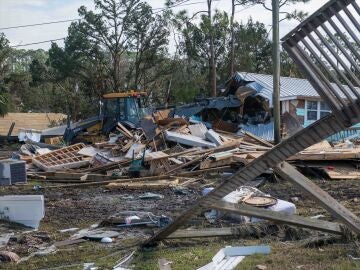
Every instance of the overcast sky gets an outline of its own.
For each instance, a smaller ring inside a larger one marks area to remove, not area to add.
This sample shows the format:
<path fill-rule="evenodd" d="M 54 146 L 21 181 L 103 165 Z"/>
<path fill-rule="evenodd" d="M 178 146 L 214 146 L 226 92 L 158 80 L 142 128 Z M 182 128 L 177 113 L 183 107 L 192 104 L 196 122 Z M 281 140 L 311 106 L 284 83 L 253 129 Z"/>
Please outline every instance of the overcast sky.
<path fill-rule="evenodd" d="M 93 9 L 93 0 L 0 0 L 0 28 L 53 21 L 74 19 L 78 18 L 77 10 L 82 4 Z M 12 46 L 66 37 L 68 27 L 70 22 L 64 23 L 54 24 L 32 27 L 14 29 L 2 30 L 10 41 Z M 236 20 L 246 22 L 250 17 L 263 23 L 269 28 L 271 24 L 271 12 L 266 10 L 261 6 L 255 6 L 250 8 L 244 9 L 245 7 L 237 6 Z M 310 3 L 287 6 L 283 10 L 290 11 L 296 9 L 312 13 L 329 0 L 312 0 Z M 206 0 L 191 0 L 187 3 L 196 3 L 190 5 L 174 8 L 175 12 L 183 9 L 187 9 L 189 14 L 206 8 Z M 280 36 L 284 35 L 294 28 L 299 23 L 296 21 L 283 21 L 280 26 Z M 231 0 L 218 0 L 213 5 L 214 9 L 224 10 L 230 14 L 231 8 Z M 164 7 L 164 0 L 145 0 L 155 8 L 160 8 Z M 34 49 L 41 48 L 48 49 L 51 43 L 49 43 L 27 46 L 21 48 Z M 63 44 L 59 40 L 58 44 Z"/>

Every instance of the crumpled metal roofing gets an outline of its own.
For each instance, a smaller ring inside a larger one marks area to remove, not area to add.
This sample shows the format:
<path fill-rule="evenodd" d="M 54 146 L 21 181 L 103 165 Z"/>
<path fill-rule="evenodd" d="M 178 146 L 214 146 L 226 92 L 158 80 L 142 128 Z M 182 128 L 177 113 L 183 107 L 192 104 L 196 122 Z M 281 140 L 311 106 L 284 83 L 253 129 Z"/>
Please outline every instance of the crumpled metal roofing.
<path fill-rule="evenodd" d="M 303 96 L 310 97 L 320 98 L 319 94 L 316 91 L 307 79 L 294 78 L 290 77 L 284 77 L 280 76 L 280 100 L 285 100 L 291 97 Z M 234 80 L 239 81 L 243 80 L 250 81 L 255 81 L 246 85 L 253 88 L 257 91 L 257 95 L 261 96 L 269 100 L 271 106 L 272 105 L 273 83 L 273 75 L 262 74 L 242 72 L 236 72 L 233 77 Z M 344 99 L 345 97 L 339 89 L 339 93 Z M 336 90 L 338 87 L 334 84 L 332 84 Z M 347 85 L 343 87 L 348 88 Z"/>
<path fill-rule="evenodd" d="M 274 141 L 274 122 L 272 121 L 265 124 L 251 125 L 241 125 L 241 128 L 238 134 L 241 134 L 241 131 L 246 131 L 251 133 L 267 141 Z"/>
<path fill-rule="evenodd" d="M 194 103 L 188 104 L 178 107 L 177 106 L 174 110 L 174 115 L 189 117 L 198 113 L 205 109 L 217 109 L 221 110 L 225 108 L 235 108 L 240 107 L 241 104 L 239 100 L 234 96 L 230 95 L 231 96 L 223 97 L 219 97 L 202 99 Z"/>

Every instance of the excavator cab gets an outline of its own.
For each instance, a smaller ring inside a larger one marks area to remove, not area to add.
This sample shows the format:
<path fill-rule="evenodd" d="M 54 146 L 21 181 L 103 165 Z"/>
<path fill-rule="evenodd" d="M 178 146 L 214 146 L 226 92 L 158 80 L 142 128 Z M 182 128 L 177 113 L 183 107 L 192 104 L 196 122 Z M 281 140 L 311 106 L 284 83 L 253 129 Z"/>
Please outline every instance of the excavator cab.
<path fill-rule="evenodd" d="M 138 92 L 130 91 L 132 92 L 120 93 L 111 93 L 103 95 L 102 102 L 102 107 L 100 115 L 103 122 L 103 127 L 102 129 L 104 133 L 109 133 L 116 125 L 118 121 L 125 125 L 131 128 L 136 128 L 140 120 L 145 116 L 152 112 L 145 106 L 145 102 L 144 97 L 147 96 L 145 92 Z"/>
<path fill-rule="evenodd" d="M 100 112 L 98 116 L 83 120 L 83 121 L 71 124 L 69 123 L 64 134 L 64 138 L 65 142 L 69 143 L 73 142 L 76 137 L 81 134 L 82 139 L 86 140 L 86 137 L 91 138 L 95 135 L 107 135 L 113 130 L 114 130 L 118 122 L 130 128 L 137 128 L 140 121 L 143 117 L 152 113 L 150 109 L 145 106 L 145 97 L 147 96 L 146 92 L 139 92 L 131 91 L 129 92 L 120 92 L 104 94 L 100 103 Z"/>

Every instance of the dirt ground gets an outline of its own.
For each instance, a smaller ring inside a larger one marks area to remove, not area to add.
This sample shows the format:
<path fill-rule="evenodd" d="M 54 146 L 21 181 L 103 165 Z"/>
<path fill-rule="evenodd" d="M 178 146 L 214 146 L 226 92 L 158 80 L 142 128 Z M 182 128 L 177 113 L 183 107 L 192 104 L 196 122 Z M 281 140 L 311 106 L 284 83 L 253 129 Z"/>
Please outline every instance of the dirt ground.
<path fill-rule="evenodd" d="M 325 234 L 312 231 L 308 231 L 299 239 L 289 239 L 280 233 L 263 237 L 242 237 L 214 238 L 191 240 L 180 240 L 164 241 L 154 248 L 140 249 L 139 244 L 152 235 L 158 228 L 150 227 L 138 228 L 116 229 L 121 234 L 115 242 L 110 244 L 88 241 L 58 248 L 57 252 L 43 256 L 34 256 L 25 262 L 17 264 L 0 264 L 0 269 L 83 269 L 83 263 L 94 263 L 100 269 L 110 269 L 122 258 L 135 251 L 131 264 L 132 269 L 158 269 L 158 259 L 163 258 L 170 260 L 172 269 L 195 269 L 209 262 L 218 250 L 227 245 L 252 245 L 265 244 L 271 246 L 272 251 L 270 255 L 261 255 L 249 256 L 239 265 L 238 269 L 256 269 L 256 265 L 266 265 L 268 269 L 360 269 L 360 261 L 352 259 L 349 255 L 356 257 L 360 257 L 357 241 L 351 240 L 332 239 L 329 243 L 322 244 L 321 241 L 313 247 L 306 247 L 303 243 L 310 240 L 321 240 Z M 165 215 L 174 218 L 193 203 L 200 194 L 200 188 L 192 190 L 187 195 L 176 195 L 171 188 L 151 192 L 162 194 L 165 198 L 156 200 L 142 200 L 137 197 L 147 191 L 141 190 L 110 190 L 105 187 L 69 188 L 46 189 L 47 184 L 36 182 L 30 182 L 24 186 L 0 187 L 0 195 L 27 194 L 43 194 L 45 198 L 46 213 L 39 230 L 23 234 L 24 230 L 8 224 L 2 224 L 0 228 L 1 232 L 15 231 L 15 237 L 9 243 L 7 249 L 16 253 L 21 257 L 25 257 L 43 247 L 48 247 L 55 242 L 68 239 L 74 232 L 61 234 L 58 230 L 76 227 L 82 229 L 88 228 L 93 224 L 97 224 L 111 215 L 124 211 L 148 211 L 158 215 Z M 325 210 L 309 199 L 289 183 L 283 181 L 275 183 L 266 183 L 261 190 L 275 197 L 286 200 L 295 200 L 299 215 L 313 216 L 321 214 L 328 220 L 332 220 Z M 358 215 L 360 215 L 360 207 L 359 180 L 333 181 L 315 180 L 317 184 Z M 199 217 L 189 222 L 189 226 L 199 227 L 210 226 L 203 218 Z M 32 190 L 34 185 L 42 185 L 45 189 L 38 191 Z M 225 226 L 229 224 L 221 223 L 216 226 Z"/>

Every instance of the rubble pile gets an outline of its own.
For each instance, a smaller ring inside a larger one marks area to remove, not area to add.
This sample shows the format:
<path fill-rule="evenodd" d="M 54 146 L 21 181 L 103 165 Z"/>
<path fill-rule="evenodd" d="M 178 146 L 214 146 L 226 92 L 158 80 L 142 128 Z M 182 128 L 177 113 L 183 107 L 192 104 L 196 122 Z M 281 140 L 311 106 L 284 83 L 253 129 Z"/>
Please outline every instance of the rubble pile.
<path fill-rule="evenodd" d="M 81 229 L 76 227 L 58 229 L 62 236 L 58 242 L 45 233 L 29 234 L 16 232 L 17 236 L 7 233 L 1 234 L 4 250 L 0 260 L 23 262 L 36 255 L 45 255 L 56 252 L 59 248 L 70 245 L 76 245 L 86 241 L 98 242 L 104 244 L 117 244 L 120 240 L 132 238 L 148 239 L 154 230 L 163 229 L 174 221 L 172 205 L 158 209 L 158 201 L 182 201 L 186 204 L 213 191 L 217 187 L 232 177 L 236 171 L 265 154 L 273 148 L 272 144 L 246 131 L 230 132 L 215 127 L 209 128 L 202 122 L 192 123 L 189 119 L 169 117 L 157 112 L 141 121 L 140 128 L 135 129 L 118 122 L 115 130 L 102 141 L 93 142 L 81 141 L 66 146 L 61 139 L 48 139 L 46 144 L 29 141 L 19 146 L 18 150 L 4 153 L 0 162 L 17 170 L 16 178 L 1 179 L 3 185 L 31 186 L 34 193 L 41 193 L 56 190 L 73 190 L 79 188 L 88 188 L 101 186 L 107 193 L 120 192 L 120 199 L 127 208 L 107 209 L 109 214 L 90 227 Z M 267 172 L 239 187 L 221 198 L 220 206 L 209 208 L 199 214 L 206 223 L 206 227 L 201 229 L 178 230 L 169 235 L 169 239 L 196 237 L 230 236 L 242 226 L 262 226 L 270 223 L 262 218 L 289 223 L 288 216 L 296 217 L 298 200 L 280 198 L 271 194 L 257 189 L 267 181 L 275 179 L 278 175 L 276 170 L 270 169 Z M 324 141 L 308 148 L 291 157 L 287 161 L 302 171 L 315 175 L 321 179 L 359 179 L 357 167 L 360 150 L 355 140 L 334 144 Z M 35 211 L 31 207 L 36 206 L 38 213 L 37 218 L 25 220 L 21 213 L 10 217 L 10 221 L 37 228 L 42 220 L 46 216 L 43 195 L 19 195 L 15 196 L 3 196 L 3 203 L 0 199 L 0 211 L 3 211 L 16 201 L 16 205 L 30 213 Z M 315 228 L 340 233 L 340 227 L 323 228 L 325 221 L 313 220 Z M 240 211 L 229 213 L 225 212 L 227 205 L 240 205 L 255 215 Z M 46 206 L 56 210 L 62 205 L 70 208 L 71 200 L 66 198 L 58 204 L 52 202 Z M 311 226 L 301 219 L 294 223 L 306 227 Z M 271 210 L 272 214 L 268 214 L 261 209 Z M 257 207 L 259 215 L 250 207 Z M 29 203 L 29 196 L 32 196 L 33 203 Z M 87 204 L 81 201 L 78 206 Z M 234 260 L 233 256 L 224 259 Z"/>
<path fill-rule="evenodd" d="M 232 168 L 239 168 L 245 166 L 271 149 L 272 145 L 248 132 L 232 133 L 216 129 L 209 129 L 201 122 L 193 124 L 182 118 L 164 118 L 160 111 L 142 121 L 141 128 L 131 129 L 118 122 L 115 132 L 109 134 L 107 140 L 91 144 L 79 143 L 67 146 L 62 144 L 60 140 L 55 140 L 56 144 L 47 144 L 28 142 L 22 145 L 18 152 L 12 152 L 13 158 L 26 162 L 26 170 L 27 178 L 47 182 L 66 184 L 81 184 L 86 185 L 90 183 L 106 184 L 110 187 L 145 187 L 152 188 L 179 185 L 174 179 L 168 179 L 174 176 L 193 177 L 200 176 L 205 172 L 233 171 Z M 360 150 L 355 143 L 347 141 L 333 145 L 325 141 L 303 150 L 287 160 L 303 170 L 307 170 L 331 179 L 356 179 L 360 176 L 357 170 Z"/>

